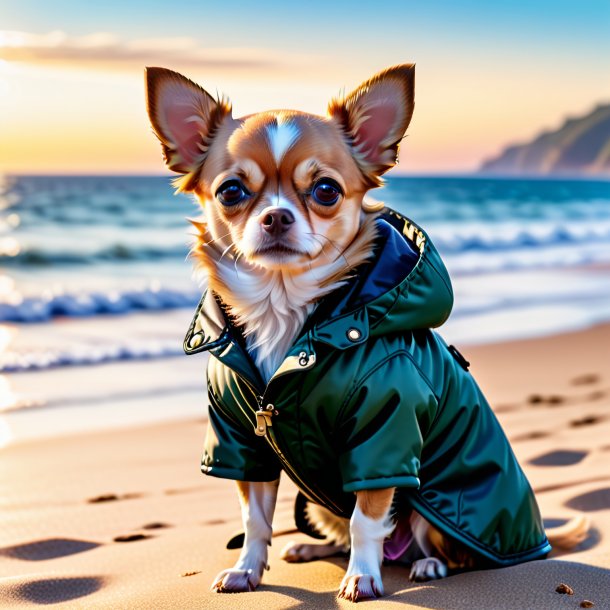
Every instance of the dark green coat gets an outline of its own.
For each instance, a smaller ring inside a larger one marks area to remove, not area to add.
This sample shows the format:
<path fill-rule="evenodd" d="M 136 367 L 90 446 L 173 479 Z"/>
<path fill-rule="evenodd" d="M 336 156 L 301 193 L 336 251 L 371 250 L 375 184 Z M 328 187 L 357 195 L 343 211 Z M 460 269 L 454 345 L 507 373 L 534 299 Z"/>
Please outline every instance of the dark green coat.
<path fill-rule="evenodd" d="M 208 385 L 210 404 L 208 430 L 202 468 L 209 475 L 237 480 L 271 481 L 284 470 L 308 498 L 347 518 L 355 505 L 354 491 L 396 487 L 407 503 L 442 531 L 467 545 L 491 566 L 509 565 L 545 556 L 550 550 L 534 495 L 495 416 L 467 368 L 468 363 L 433 330 L 447 319 L 453 303 L 451 284 L 442 261 L 426 234 L 409 220 L 386 208 L 378 220 L 379 236 L 374 257 L 347 286 L 321 301 L 280 367 L 266 386 L 246 350 L 239 330 L 231 325 L 211 291 L 205 294 L 184 343 L 187 353 L 209 350 Z"/>

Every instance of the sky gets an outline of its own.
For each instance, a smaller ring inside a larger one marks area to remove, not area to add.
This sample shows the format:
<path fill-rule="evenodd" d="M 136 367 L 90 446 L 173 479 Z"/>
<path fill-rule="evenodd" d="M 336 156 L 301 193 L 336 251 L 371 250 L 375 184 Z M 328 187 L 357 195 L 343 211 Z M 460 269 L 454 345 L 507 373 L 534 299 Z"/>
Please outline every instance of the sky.
<path fill-rule="evenodd" d="M 214 94 L 221 91 L 232 99 L 235 117 L 271 108 L 292 108 L 324 115 L 328 100 L 342 90 L 349 91 L 384 67 L 405 62 L 416 62 L 416 110 L 401 152 L 398 172 L 415 174 L 453 174 L 474 171 L 482 160 L 498 153 L 507 144 L 527 141 L 543 130 L 558 128 L 565 118 L 584 115 L 597 104 L 610 102 L 610 1 L 537 0 L 502 2 L 455 0 L 360 2 L 311 0 L 295 3 L 270 1 L 178 2 L 107 0 L 101 4 L 69 0 L 0 0 L 0 173 L 77 174 L 164 174 L 159 145 L 151 133 L 145 109 L 143 70 L 145 65 L 159 65 L 180 71 Z"/>

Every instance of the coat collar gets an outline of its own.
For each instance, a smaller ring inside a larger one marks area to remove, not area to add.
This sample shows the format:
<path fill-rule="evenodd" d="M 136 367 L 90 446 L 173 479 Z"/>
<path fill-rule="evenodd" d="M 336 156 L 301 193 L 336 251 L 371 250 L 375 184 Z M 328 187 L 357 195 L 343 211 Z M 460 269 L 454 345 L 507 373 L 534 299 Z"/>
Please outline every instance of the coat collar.
<path fill-rule="evenodd" d="M 183 349 L 187 355 L 208 351 L 218 357 L 224 354 L 231 344 L 239 344 L 240 333 L 224 313 L 219 302 L 211 291 L 207 289 L 199 303 L 184 340 Z M 302 334 L 289 351 L 289 355 L 274 376 L 285 368 L 286 361 L 296 356 L 294 346 L 300 346 L 304 343 L 311 344 L 310 338 L 342 350 L 364 343 L 368 339 L 369 333 L 368 313 L 366 307 L 361 307 L 349 313 L 331 318 L 326 321 L 313 325 L 305 335 Z M 312 347 L 308 344 L 307 356 L 315 355 Z M 298 350 L 298 356 L 303 360 L 300 354 L 302 350 Z"/>
<path fill-rule="evenodd" d="M 206 290 L 198 304 L 197 308 L 184 340 L 183 349 L 187 355 L 195 354 L 204 351 L 213 351 L 225 347 L 231 341 L 230 330 L 231 325 L 211 291 Z"/>
<path fill-rule="evenodd" d="M 218 359 L 241 375 L 251 386 L 263 395 L 264 387 L 282 375 L 295 371 L 303 371 L 312 368 L 316 362 L 316 353 L 309 334 L 300 337 L 292 346 L 280 366 L 267 384 L 265 383 L 242 341 L 240 331 L 236 329 L 224 312 L 219 301 L 210 290 L 207 290 L 200 301 L 184 341 L 183 347 L 187 355 L 208 351 Z"/>

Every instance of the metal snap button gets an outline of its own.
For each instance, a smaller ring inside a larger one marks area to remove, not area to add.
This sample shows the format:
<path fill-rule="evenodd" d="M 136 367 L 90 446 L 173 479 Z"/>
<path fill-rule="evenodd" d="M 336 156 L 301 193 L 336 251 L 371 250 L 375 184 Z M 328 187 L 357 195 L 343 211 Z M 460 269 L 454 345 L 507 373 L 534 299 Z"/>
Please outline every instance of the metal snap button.
<path fill-rule="evenodd" d="M 347 331 L 347 337 L 350 341 L 354 342 L 358 341 L 361 337 L 362 335 L 361 331 L 355 328 L 352 328 Z"/>
<path fill-rule="evenodd" d="M 304 367 L 308 365 L 309 359 L 309 358 L 306 352 L 303 351 L 299 353 L 299 358 L 298 362 L 300 366 Z"/>
<path fill-rule="evenodd" d="M 197 348 L 198 347 L 202 344 L 203 340 L 203 335 L 200 333 L 196 333 L 198 334 L 193 335 L 189 341 L 189 347 L 193 349 Z"/>

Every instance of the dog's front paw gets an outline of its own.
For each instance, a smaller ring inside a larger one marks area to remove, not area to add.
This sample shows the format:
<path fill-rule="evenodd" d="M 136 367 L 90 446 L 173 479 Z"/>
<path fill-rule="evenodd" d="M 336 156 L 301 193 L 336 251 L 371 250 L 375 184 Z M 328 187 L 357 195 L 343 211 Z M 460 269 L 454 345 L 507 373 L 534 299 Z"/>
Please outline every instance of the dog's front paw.
<path fill-rule="evenodd" d="M 234 568 L 224 570 L 217 575 L 210 589 L 219 593 L 235 593 L 253 591 L 260 583 L 262 575 L 262 570 L 258 573 L 251 569 L 241 569 Z"/>
<path fill-rule="evenodd" d="M 432 557 L 428 557 L 414 561 L 411 567 L 410 580 L 416 582 L 423 582 L 442 578 L 446 577 L 448 573 L 447 566 L 439 559 Z"/>
<path fill-rule="evenodd" d="M 380 578 L 367 574 L 345 575 L 339 589 L 338 597 L 353 602 L 383 596 L 383 587 Z"/>

